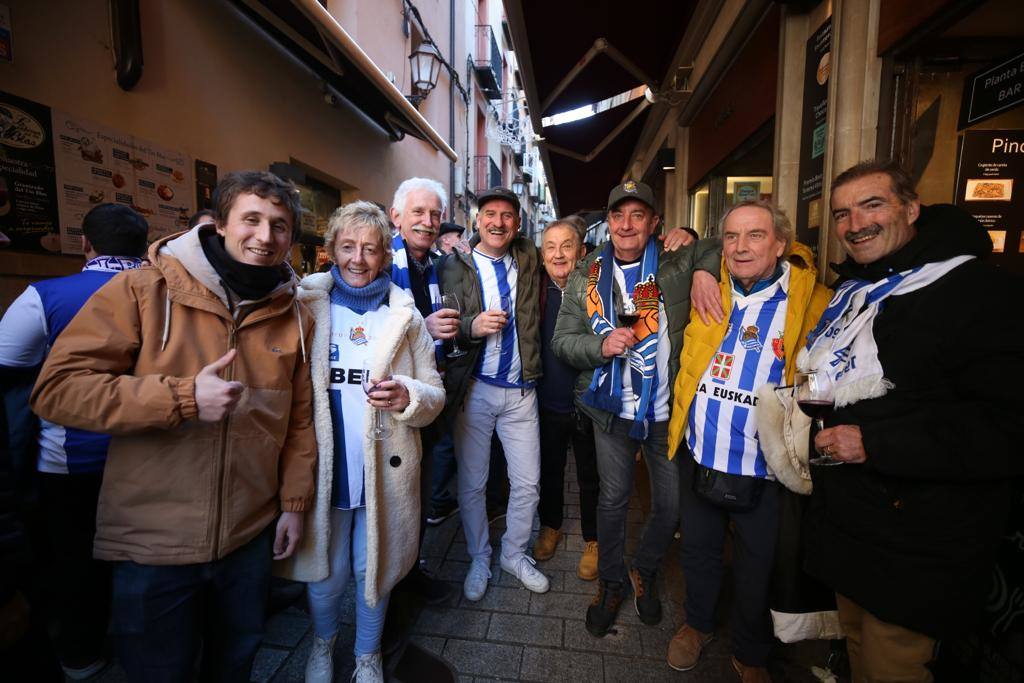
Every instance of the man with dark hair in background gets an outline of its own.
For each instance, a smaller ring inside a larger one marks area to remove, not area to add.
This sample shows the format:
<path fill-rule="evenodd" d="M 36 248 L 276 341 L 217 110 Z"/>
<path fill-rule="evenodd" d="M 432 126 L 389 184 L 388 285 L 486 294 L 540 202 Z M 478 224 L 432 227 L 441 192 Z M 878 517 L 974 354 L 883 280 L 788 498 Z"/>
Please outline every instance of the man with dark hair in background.
<path fill-rule="evenodd" d="M 253 659 L 262 638 L 272 559 L 291 557 L 302 535 L 302 514 L 312 503 L 316 458 L 308 348 L 314 321 L 297 298 L 297 281 L 287 261 L 299 231 L 300 204 L 296 187 L 268 172 L 228 173 L 214 191 L 216 222 L 159 240 L 148 251 L 152 265 L 114 278 L 91 298 L 53 346 L 32 395 L 32 406 L 41 417 L 73 427 L 96 429 L 113 435 L 100 494 L 94 556 L 114 562 L 112 620 L 120 661 L 132 682 L 191 680 L 196 657 L 202 651 L 202 678 L 248 682 Z"/>
<path fill-rule="evenodd" d="M 56 651 L 66 675 L 75 680 L 89 677 L 106 666 L 102 651 L 110 610 L 110 565 L 91 557 L 97 502 L 110 437 L 43 420 L 38 435 L 37 480 L 47 545 L 54 559 L 49 583 L 52 587 L 51 619 Z M 94 292 L 120 272 L 139 268 L 147 243 L 148 224 L 138 212 L 121 204 L 105 203 L 92 208 L 84 217 L 82 227 L 82 250 L 87 262 L 80 273 L 32 284 L 11 304 L 0 323 L 0 367 L 4 370 L 39 368 L 58 336 Z"/>

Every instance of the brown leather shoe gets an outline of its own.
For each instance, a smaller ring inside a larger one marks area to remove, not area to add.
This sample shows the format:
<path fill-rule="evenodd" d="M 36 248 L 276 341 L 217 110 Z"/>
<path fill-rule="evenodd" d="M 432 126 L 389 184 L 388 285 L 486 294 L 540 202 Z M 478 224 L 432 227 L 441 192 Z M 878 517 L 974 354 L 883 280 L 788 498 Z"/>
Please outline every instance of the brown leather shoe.
<path fill-rule="evenodd" d="M 756 667 L 744 665 L 733 656 L 731 661 L 734 669 L 739 676 L 742 683 L 772 683 L 771 678 L 765 667 Z"/>
<path fill-rule="evenodd" d="M 599 575 L 598 564 L 599 554 L 597 541 L 587 541 L 585 545 L 583 553 L 578 564 L 577 575 L 580 579 L 587 581 L 595 580 Z"/>
<path fill-rule="evenodd" d="M 669 644 L 667 660 L 670 667 L 678 671 L 688 671 L 695 668 L 704 647 L 714 639 L 714 634 L 701 633 L 687 624 L 684 624 L 673 637 Z"/>
<path fill-rule="evenodd" d="M 535 560 L 542 561 L 550 559 L 555 553 L 562 534 L 559 530 L 542 526 L 533 549 L 533 556 Z"/>

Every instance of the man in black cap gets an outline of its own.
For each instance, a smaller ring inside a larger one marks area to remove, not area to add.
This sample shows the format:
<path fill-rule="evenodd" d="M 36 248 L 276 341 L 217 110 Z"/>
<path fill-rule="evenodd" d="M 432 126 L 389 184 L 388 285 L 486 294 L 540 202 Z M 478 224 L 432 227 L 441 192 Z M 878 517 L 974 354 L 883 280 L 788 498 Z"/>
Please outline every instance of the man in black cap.
<path fill-rule="evenodd" d="M 467 600 L 478 601 L 484 596 L 491 573 L 491 551 L 485 496 L 489 467 L 492 435 L 496 430 L 506 452 L 510 491 L 501 550 L 501 569 L 515 576 L 527 589 L 541 594 L 549 590 L 548 578 L 534 567 L 534 560 L 526 552 L 539 499 L 540 457 L 535 383 L 541 374 L 538 297 L 540 267 L 536 245 L 519 235 L 520 207 L 518 197 L 508 189 L 495 187 L 478 198 L 477 235 L 471 240 L 472 253 L 454 252 L 442 272 L 442 291 L 457 296 L 462 308 L 456 342 L 466 354 L 449 360 L 444 380 L 448 398 L 444 416 L 452 423 L 458 472 L 458 492 L 461 517 L 472 562 L 463 586 Z"/>
<path fill-rule="evenodd" d="M 441 224 L 439 235 L 435 243 L 435 250 L 440 254 L 450 254 L 457 244 L 461 241 L 465 228 L 453 222 L 445 222 Z"/>
<path fill-rule="evenodd" d="M 633 586 L 636 611 L 644 623 L 655 624 L 661 620 L 661 608 L 656 589 L 656 573 L 676 529 L 679 513 L 679 477 L 677 463 L 669 460 L 667 439 L 673 379 L 678 372 L 683 329 L 689 318 L 691 281 L 695 268 L 715 274 L 721 263 L 716 241 L 702 241 L 671 252 L 664 250 L 655 235 L 659 220 L 651 187 L 629 180 L 611 191 L 608 201 L 609 242 L 586 257 L 567 282 L 552 344 L 557 357 L 581 371 L 576 384 L 577 407 L 593 420 L 600 486 L 597 515 L 599 590 L 586 615 L 586 627 L 592 635 L 602 638 L 613 624 L 629 578 Z M 627 508 L 633 485 L 636 452 L 641 446 L 649 473 L 652 509 L 628 574 L 623 562 Z"/>

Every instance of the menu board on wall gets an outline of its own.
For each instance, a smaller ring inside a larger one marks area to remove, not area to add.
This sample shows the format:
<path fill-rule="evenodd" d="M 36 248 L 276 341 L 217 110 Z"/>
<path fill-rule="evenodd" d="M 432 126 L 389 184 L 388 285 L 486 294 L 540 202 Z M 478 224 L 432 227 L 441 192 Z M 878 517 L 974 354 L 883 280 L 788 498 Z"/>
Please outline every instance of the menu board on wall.
<path fill-rule="evenodd" d="M 128 205 L 144 216 L 150 225 L 149 237 L 151 241 L 184 229 L 193 210 L 191 162 L 186 155 L 65 113 L 53 112 L 53 127 L 56 138 L 54 149 L 59 197 L 61 250 L 65 253 L 81 253 L 80 242 L 82 218 L 95 205 L 104 202 L 113 202 Z"/>
<path fill-rule="evenodd" d="M 1024 225 L 1024 131 L 1012 130 L 979 130 L 965 132 L 960 140 L 959 161 L 955 192 L 955 203 L 972 215 L 985 227 L 993 241 L 992 262 L 1016 272 L 1024 272 L 1024 234 L 1021 229 Z"/>
<path fill-rule="evenodd" d="M 0 230 L 7 240 L 0 239 L 4 248 L 33 251 L 59 251 L 57 200 L 50 109 L 43 105 L 0 91 Z"/>
<path fill-rule="evenodd" d="M 797 240 L 811 246 L 816 254 L 818 241 L 817 229 L 828 222 L 823 220 L 824 208 L 822 198 L 824 159 L 827 135 L 828 82 L 831 72 L 832 25 L 830 16 L 807 40 L 803 97 L 796 233 Z"/>

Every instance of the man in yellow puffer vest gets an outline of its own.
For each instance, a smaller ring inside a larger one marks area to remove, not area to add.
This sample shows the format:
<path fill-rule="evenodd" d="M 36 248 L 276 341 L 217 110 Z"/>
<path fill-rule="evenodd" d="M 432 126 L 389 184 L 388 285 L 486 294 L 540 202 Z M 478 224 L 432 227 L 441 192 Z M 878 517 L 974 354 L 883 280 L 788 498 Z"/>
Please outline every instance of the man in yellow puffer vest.
<path fill-rule="evenodd" d="M 810 249 L 793 241 L 789 221 L 779 208 L 765 201 L 750 201 L 731 207 L 722 218 L 723 258 L 720 285 L 725 319 L 706 323 L 694 312 L 685 330 L 680 370 L 676 377 L 669 429 L 669 457 L 680 454 L 682 561 L 687 593 L 687 620 L 669 644 L 668 663 L 677 670 L 691 670 L 714 633 L 714 614 L 722 577 L 722 552 L 727 526 L 731 520 L 736 530 L 734 570 L 737 595 L 730 620 L 733 637 L 733 664 L 743 681 L 769 681 L 765 666 L 772 640 L 768 608 L 768 592 L 774 556 L 781 488 L 767 468 L 757 435 L 755 391 L 762 385 L 792 383 L 796 353 L 828 304 L 832 292 L 819 283 Z"/>

